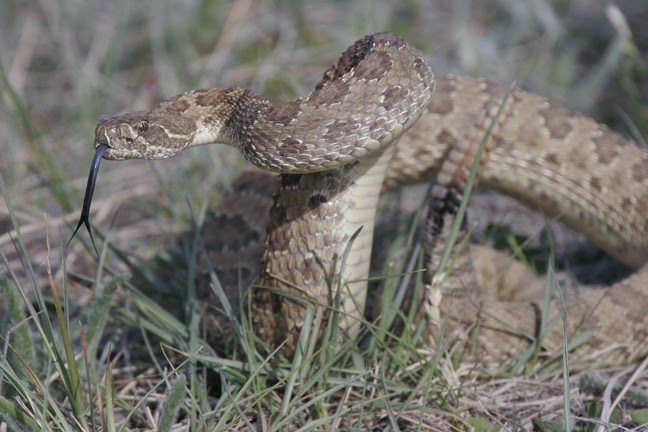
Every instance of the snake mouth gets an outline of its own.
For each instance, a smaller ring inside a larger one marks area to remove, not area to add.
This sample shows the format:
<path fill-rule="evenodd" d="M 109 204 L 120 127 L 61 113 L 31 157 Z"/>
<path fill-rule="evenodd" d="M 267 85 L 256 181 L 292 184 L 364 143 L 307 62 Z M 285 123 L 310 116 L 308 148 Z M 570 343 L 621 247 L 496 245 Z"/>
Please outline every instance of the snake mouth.
<path fill-rule="evenodd" d="M 99 255 L 94 240 L 89 222 L 90 208 L 98 174 L 101 160 L 104 154 L 109 148 L 108 144 L 104 143 L 100 143 L 96 148 L 95 154 L 92 161 L 87 182 L 81 214 L 78 224 L 66 246 L 68 246 L 82 225 L 85 225 L 88 232 L 97 256 Z"/>

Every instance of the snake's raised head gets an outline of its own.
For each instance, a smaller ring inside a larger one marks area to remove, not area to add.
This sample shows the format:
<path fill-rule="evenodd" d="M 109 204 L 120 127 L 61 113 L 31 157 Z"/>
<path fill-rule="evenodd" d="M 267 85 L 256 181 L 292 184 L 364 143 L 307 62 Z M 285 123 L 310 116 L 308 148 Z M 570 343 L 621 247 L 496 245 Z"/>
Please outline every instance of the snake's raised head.
<path fill-rule="evenodd" d="M 152 111 L 139 111 L 117 116 L 101 116 L 95 130 L 95 140 L 94 145 L 96 149 L 104 143 L 107 147 L 103 157 L 112 160 L 137 159 L 163 159 L 171 156 L 191 145 L 196 134 L 196 125 L 193 120 L 173 110 L 154 110 Z"/>
<path fill-rule="evenodd" d="M 98 256 L 89 221 L 90 208 L 100 164 L 102 158 L 115 160 L 134 159 L 160 159 L 170 157 L 189 146 L 193 143 L 197 128 L 195 122 L 174 109 L 155 109 L 151 111 L 139 111 L 113 117 L 101 116 L 95 130 L 94 146 L 96 150 L 92 162 L 87 183 L 81 215 L 77 226 L 68 243 L 68 245 L 82 225 L 86 227 Z"/>

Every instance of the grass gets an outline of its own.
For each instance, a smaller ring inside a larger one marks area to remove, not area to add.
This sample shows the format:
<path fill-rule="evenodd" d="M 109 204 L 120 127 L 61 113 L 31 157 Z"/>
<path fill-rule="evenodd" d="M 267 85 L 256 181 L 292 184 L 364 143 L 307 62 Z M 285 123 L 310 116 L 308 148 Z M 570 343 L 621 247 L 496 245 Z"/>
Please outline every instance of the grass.
<path fill-rule="evenodd" d="M 648 12 L 642 2 L 624 2 L 620 12 L 628 20 L 635 39 L 628 40 L 621 24 L 611 25 L 602 6 L 537 0 L 522 8 L 516 2 L 495 2 L 489 6 L 457 2 L 358 3 L 217 1 L 141 3 L 8 1 L 0 4 L 0 184 L 4 205 L 0 207 L 0 297 L 6 305 L 0 320 L 2 355 L 0 366 L 0 430 L 224 430 L 228 428 L 272 430 L 370 429 L 415 430 L 490 430 L 561 425 L 565 397 L 572 393 L 571 418 L 576 430 L 595 430 L 593 419 L 603 418 L 631 429 L 641 422 L 610 415 L 610 399 L 628 382 L 636 384 L 627 394 L 623 415 L 634 415 L 648 405 L 646 371 L 631 379 L 629 370 L 617 369 L 610 380 L 603 371 L 574 378 L 564 391 L 560 373 L 528 372 L 525 376 L 485 378 L 439 355 L 416 349 L 422 333 L 415 325 L 397 337 L 390 330 L 397 319 L 410 323 L 414 313 L 399 308 L 409 281 L 420 279 L 419 250 L 410 224 L 390 241 L 392 252 L 378 278 L 384 286 L 381 320 L 365 324 L 372 336 L 367 347 L 349 341 L 336 349 L 303 336 L 304 356 L 291 362 L 257 355 L 246 319 L 235 331 L 244 348 L 226 358 L 218 355 L 202 341 L 193 276 L 202 250 L 199 239 L 190 234 L 172 260 L 169 250 L 184 231 L 205 219 L 206 210 L 218 200 L 244 163 L 232 149 L 197 148 L 185 157 L 157 163 L 104 164 L 97 188 L 93 215 L 100 255 L 97 261 L 87 237 L 76 240 L 65 255 L 62 249 L 78 217 L 91 151 L 92 131 L 99 115 L 148 108 L 161 99 L 194 87 L 241 85 L 254 88 L 277 101 L 304 95 L 340 51 L 363 34 L 386 29 L 396 31 L 428 54 L 436 73 L 455 72 L 512 82 L 591 115 L 636 138 L 647 135 L 645 54 L 648 44 L 640 19 Z M 325 326 L 315 310 L 309 326 Z M 154 255 L 166 265 L 163 273 L 152 264 Z M 328 336 L 334 339 L 336 326 L 328 327 Z"/>

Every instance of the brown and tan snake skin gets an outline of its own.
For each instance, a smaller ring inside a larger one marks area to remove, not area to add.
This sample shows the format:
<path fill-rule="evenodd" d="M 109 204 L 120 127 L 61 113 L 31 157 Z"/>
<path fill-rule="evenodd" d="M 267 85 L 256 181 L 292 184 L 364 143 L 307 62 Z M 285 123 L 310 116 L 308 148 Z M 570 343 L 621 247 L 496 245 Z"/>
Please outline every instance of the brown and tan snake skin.
<path fill-rule="evenodd" d="M 461 77 L 434 77 L 422 54 L 394 35 L 383 33 L 364 37 L 344 52 L 309 96 L 276 107 L 252 91 L 239 88 L 196 90 L 166 100 L 154 109 L 101 119 L 95 131 L 95 145 L 108 144 L 104 159 L 165 158 L 194 145 L 218 143 L 236 146 L 250 162 L 265 170 L 279 173 L 261 260 L 261 270 L 251 297 L 253 321 L 257 334 L 270 345 L 284 344 L 284 353 L 293 353 L 307 309 L 314 306 L 326 314 L 338 289 L 342 290 L 342 330 L 352 337 L 357 332 L 364 303 L 377 200 L 381 190 L 436 178 L 439 184 L 452 186 L 464 182 L 475 151 L 509 88 Z M 570 299 L 566 305 L 570 330 L 592 332 L 585 345 L 574 351 L 579 360 L 596 353 L 596 363 L 629 362 L 648 353 L 648 210 L 648 152 L 594 121 L 552 105 L 540 97 L 515 89 L 509 96 L 486 147 L 478 173 L 479 185 L 503 192 L 585 234 L 593 242 L 629 266 L 641 269 L 608 289 Z M 444 335 L 464 341 L 465 354 L 487 366 L 500 366 L 512 360 L 539 332 L 541 300 L 505 301 L 484 298 L 465 282 L 460 290 L 424 300 L 428 317 L 449 316 Z M 210 231 L 205 242 L 223 245 L 223 236 L 234 234 L 236 249 L 259 243 L 255 234 Z M 541 354 L 554 355 L 563 343 L 561 322 L 543 337 Z M 257 217 L 242 187 L 243 209 L 248 207 L 252 214 L 218 216 L 254 224 Z M 360 228 L 346 259 L 342 259 L 351 236 Z M 240 255 L 235 249 L 225 248 L 224 261 Z M 553 302 L 548 320 L 562 309 L 558 302 Z M 431 325 L 432 335 L 439 335 L 438 320 Z M 477 330 L 476 339 L 467 333 Z"/>

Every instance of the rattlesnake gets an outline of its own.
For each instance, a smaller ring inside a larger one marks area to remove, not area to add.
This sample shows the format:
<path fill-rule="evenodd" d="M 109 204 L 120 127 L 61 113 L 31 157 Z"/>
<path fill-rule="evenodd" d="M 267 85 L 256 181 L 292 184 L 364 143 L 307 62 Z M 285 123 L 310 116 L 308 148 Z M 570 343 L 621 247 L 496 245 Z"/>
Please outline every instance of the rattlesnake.
<path fill-rule="evenodd" d="M 366 36 L 347 49 L 308 96 L 276 107 L 251 90 L 237 88 L 196 90 L 168 99 L 152 110 L 101 118 L 95 132 L 96 155 L 80 224 L 86 221 L 99 159 L 165 158 L 194 145 L 218 143 L 236 146 L 248 160 L 262 169 L 281 173 L 270 214 L 260 272 L 251 300 L 254 331 L 273 347 L 282 343 L 285 354 L 294 352 L 307 309 L 312 306 L 326 316 L 337 293 L 342 299 L 341 329 L 348 336 L 355 335 L 364 301 L 377 200 L 381 190 L 437 177 L 439 183 L 454 190 L 463 183 L 476 148 L 508 91 L 506 87 L 464 77 L 435 77 L 421 53 L 393 34 L 383 33 Z M 648 152 L 594 121 L 549 104 L 545 99 L 514 89 L 497 120 L 478 171 L 478 183 L 510 195 L 586 234 L 593 242 L 629 266 L 640 267 L 648 260 Z M 579 347 L 580 358 L 609 345 L 608 355 L 596 357 L 606 362 L 628 361 L 648 353 L 648 265 L 606 291 L 577 298 L 567 305 L 571 329 L 587 318 L 586 328 L 595 330 L 586 347 Z M 477 321 L 479 334 L 464 350 L 488 366 L 508 361 L 538 333 L 539 311 L 536 301 L 516 302 L 464 297 L 460 292 L 425 301 L 428 308 L 449 309 L 447 335 L 464 334 Z M 553 331 L 542 339 L 548 354 L 561 347 L 562 332 Z M 240 247 L 259 239 L 238 237 Z M 431 324 L 431 334 L 439 336 L 438 322 Z M 227 234 L 210 232 L 210 239 Z"/>

